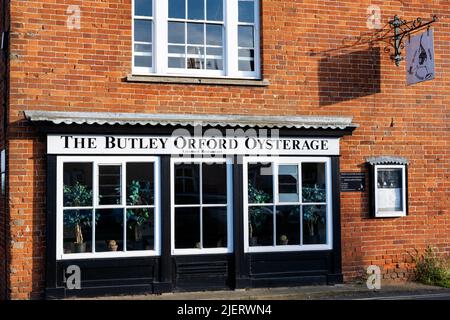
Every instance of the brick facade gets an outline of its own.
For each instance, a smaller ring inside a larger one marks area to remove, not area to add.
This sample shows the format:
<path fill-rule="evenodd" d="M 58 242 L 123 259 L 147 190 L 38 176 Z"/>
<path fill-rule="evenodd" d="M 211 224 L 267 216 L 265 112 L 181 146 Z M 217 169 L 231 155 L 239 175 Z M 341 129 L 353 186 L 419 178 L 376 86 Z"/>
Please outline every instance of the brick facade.
<path fill-rule="evenodd" d="M 450 135 L 449 131 L 450 109 L 450 2 L 442 0 L 406 1 L 329 1 L 261 0 L 261 23 L 262 74 L 271 84 L 264 88 L 220 85 L 186 85 L 126 82 L 126 76 L 131 73 L 131 0 L 78 1 L 74 0 L 59 0 L 33 1 L 10 0 L 10 71 L 7 146 L 9 178 L 7 216 L 0 205 L 0 297 L 4 290 L 4 245 L 8 248 L 8 266 L 6 273 L 9 299 L 42 298 L 45 270 L 45 217 L 46 171 L 45 138 L 24 120 L 23 110 L 94 111 L 109 112 L 230 114 L 351 116 L 360 127 L 341 141 L 341 171 L 352 172 L 364 171 L 367 156 L 396 155 L 409 158 L 409 215 L 403 218 L 391 219 L 369 219 L 367 193 L 341 193 L 343 271 L 346 281 L 361 277 L 370 264 L 381 265 L 385 279 L 405 279 L 411 275 L 412 261 L 408 253 L 415 249 L 422 250 L 428 244 L 436 246 L 442 254 L 450 255 L 450 179 Z M 398 69 L 384 50 L 384 44 L 347 46 L 346 38 L 373 31 L 366 27 L 368 5 L 378 5 L 381 9 L 383 25 L 396 14 L 405 19 L 438 15 L 440 21 L 435 24 L 436 80 L 406 87 L 404 63 Z M 81 9 L 81 30 L 67 30 L 68 5 L 79 5 Z"/>

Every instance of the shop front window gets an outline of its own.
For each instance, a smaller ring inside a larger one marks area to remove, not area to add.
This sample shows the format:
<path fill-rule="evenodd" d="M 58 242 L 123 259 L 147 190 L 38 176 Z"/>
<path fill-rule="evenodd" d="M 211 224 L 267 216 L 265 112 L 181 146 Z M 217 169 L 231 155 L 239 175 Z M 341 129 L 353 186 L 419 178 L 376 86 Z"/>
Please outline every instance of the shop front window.
<path fill-rule="evenodd" d="M 125 158 L 121 159 L 98 157 L 91 159 L 86 159 L 82 157 L 59 157 L 58 162 L 58 177 L 58 188 L 57 192 L 58 202 L 58 234 L 62 234 L 58 246 L 58 257 L 64 259 L 99 257 L 133 256 L 158 255 L 159 245 L 159 219 L 158 182 L 159 170 L 158 159 L 153 157 L 140 158 Z"/>
<path fill-rule="evenodd" d="M 328 158 L 273 158 L 249 157 L 244 159 L 244 189 L 246 193 L 245 217 L 247 227 L 246 248 L 247 252 L 282 251 L 295 251 L 315 249 L 330 249 L 331 243 L 331 224 L 330 167 L 330 162 Z"/>
<path fill-rule="evenodd" d="M 173 202 L 173 254 L 222 253 L 231 251 L 231 211 L 230 204 L 231 200 L 230 193 L 230 163 L 226 161 L 210 160 L 204 159 L 191 162 L 184 162 L 175 158 L 173 162 L 173 190 L 172 194 Z"/>

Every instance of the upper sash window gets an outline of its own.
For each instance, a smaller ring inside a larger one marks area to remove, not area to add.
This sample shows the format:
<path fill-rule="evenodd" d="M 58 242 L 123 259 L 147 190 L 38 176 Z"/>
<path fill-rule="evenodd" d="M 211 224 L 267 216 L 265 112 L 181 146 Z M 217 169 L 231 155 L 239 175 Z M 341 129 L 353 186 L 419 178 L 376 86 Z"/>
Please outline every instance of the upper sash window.
<path fill-rule="evenodd" d="M 248 78 L 260 78 L 259 41 L 259 0 L 133 0 L 133 74 L 148 74 Z"/>

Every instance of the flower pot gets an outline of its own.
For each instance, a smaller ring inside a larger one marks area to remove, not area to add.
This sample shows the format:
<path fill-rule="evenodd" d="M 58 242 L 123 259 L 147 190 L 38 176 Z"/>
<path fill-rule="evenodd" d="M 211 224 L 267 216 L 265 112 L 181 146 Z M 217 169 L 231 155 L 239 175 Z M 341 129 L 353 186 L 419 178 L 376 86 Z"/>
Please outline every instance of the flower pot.
<path fill-rule="evenodd" d="M 81 242 L 83 243 L 74 243 L 74 253 L 82 253 L 86 252 L 86 242 Z"/>
<path fill-rule="evenodd" d="M 115 242 L 117 241 L 111 240 L 108 243 L 108 249 L 111 251 L 117 251 L 118 247 L 117 243 Z"/>
<path fill-rule="evenodd" d="M 288 240 L 281 240 L 281 245 L 288 245 Z"/>

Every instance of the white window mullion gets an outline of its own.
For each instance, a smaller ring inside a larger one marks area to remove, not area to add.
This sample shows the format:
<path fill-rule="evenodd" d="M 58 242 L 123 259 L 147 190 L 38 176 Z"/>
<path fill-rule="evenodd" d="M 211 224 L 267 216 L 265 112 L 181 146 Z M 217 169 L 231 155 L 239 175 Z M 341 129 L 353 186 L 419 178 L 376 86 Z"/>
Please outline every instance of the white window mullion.
<path fill-rule="evenodd" d="M 233 77 L 238 77 L 238 11 L 238 0 L 227 0 L 224 5 L 226 9 L 224 10 L 225 16 L 225 46 L 224 67 L 226 71 L 226 76 Z"/>
<path fill-rule="evenodd" d="M 96 223 L 97 219 L 96 218 L 97 214 L 96 209 L 97 208 L 99 199 L 98 194 L 98 180 L 99 182 L 98 175 L 98 162 L 94 160 L 93 165 L 93 181 L 92 186 L 93 198 L 92 200 L 93 204 L 93 208 L 92 212 L 93 216 L 92 229 L 91 227 L 92 233 L 92 253 L 96 253 Z"/>
<path fill-rule="evenodd" d="M 168 52 L 168 1 L 155 0 L 154 3 L 154 41 L 153 39 L 154 47 L 154 69 L 157 74 L 163 74 L 167 73 L 168 59 L 167 60 Z"/>

